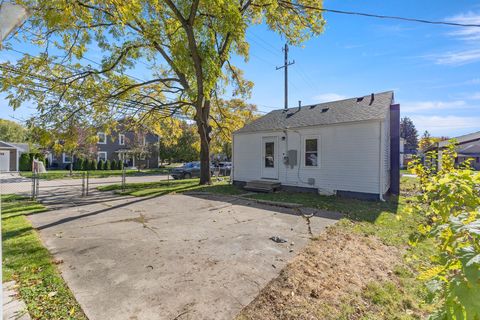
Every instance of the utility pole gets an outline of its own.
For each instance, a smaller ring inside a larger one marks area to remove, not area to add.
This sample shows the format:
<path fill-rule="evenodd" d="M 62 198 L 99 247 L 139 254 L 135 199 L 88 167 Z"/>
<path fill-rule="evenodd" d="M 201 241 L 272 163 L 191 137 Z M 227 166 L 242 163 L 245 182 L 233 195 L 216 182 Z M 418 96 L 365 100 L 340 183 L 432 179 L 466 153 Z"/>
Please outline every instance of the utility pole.
<path fill-rule="evenodd" d="M 286 111 L 288 108 L 288 66 L 295 64 L 295 60 L 291 61 L 293 62 L 288 61 L 288 53 L 289 49 L 287 44 L 286 42 L 284 48 L 282 48 L 282 51 L 284 51 L 284 65 L 279 67 L 276 67 L 276 71 L 277 70 L 284 68 L 284 101 L 284 107 Z"/>

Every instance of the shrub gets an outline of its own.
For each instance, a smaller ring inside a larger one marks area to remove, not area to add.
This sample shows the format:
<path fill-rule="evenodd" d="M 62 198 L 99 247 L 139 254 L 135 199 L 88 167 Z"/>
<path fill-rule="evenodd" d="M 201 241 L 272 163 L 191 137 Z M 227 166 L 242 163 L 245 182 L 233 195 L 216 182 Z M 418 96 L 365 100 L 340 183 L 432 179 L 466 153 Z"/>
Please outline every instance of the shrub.
<path fill-rule="evenodd" d="M 41 153 L 23 153 L 20 157 L 19 166 L 19 170 L 22 171 L 31 171 L 32 169 L 32 163 L 34 158 L 45 163 L 45 156 Z"/>
<path fill-rule="evenodd" d="M 111 164 L 110 160 L 106 160 L 105 165 L 104 163 L 105 170 L 111 170 Z"/>
<path fill-rule="evenodd" d="M 78 170 L 86 170 L 85 159 L 83 158 L 79 158 L 78 161 Z"/>
<path fill-rule="evenodd" d="M 32 161 L 29 153 L 24 153 L 20 155 L 19 170 L 22 171 L 31 171 L 32 169 Z"/>
<path fill-rule="evenodd" d="M 412 163 L 411 171 L 419 176 L 422 193 L 418 196 L 419 204 L 412 205 L 410 209 L 425 214 L 427 218 L 427 222 L 418 226 L 418 232 L 424 237 L 431 238 L 438 254 L 430 257 L 431 264 L 418 278 L 427 281 L 427 286 L 432 296 L 438 303 L 439 307 L 437 311 L 430 319 L 480 319 L 480 194 L 480 174 L 471 170 L 469 162 L 455 169 L 455 144 L 453 140 L 442 155 L 442 166 L 440 170 L 434 170 L 416 160 Z"/>
<path fill-rule="evenodd" d="M 105 168 L 105 164 L 103 160 L 99 160 L 101 161 L 98 161 L 97 166 L 97 170 L 104 170 Z"/>
<path fill-rule="evenodd" d="M 112 170 L 116 170 L 117 168 L 117 162 L 115 159 L 111 161 L 111 168 Z"/>
<path fill-rule="evenodd" d="M 96 159 L 92 159 L 90 165 L 90 170 L 97 170 L 97 164 L 98 166 L 97 161 Z"/>
<path fill-rule="evenodd" d="M 119 160 L 117 163 L 117 168 L 118 170 L 122 170 L 124 165 L 123 162 L 124 161 Z"/>

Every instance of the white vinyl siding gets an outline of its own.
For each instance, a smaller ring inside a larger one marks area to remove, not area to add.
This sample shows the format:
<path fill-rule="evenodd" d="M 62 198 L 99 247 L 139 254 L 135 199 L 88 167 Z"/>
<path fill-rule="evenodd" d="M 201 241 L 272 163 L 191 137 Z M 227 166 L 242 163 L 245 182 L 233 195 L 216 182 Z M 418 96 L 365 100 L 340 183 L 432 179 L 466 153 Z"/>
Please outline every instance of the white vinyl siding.
<path fill-rule="evenodd" d="M 380 135 L 380 121 L 366 121 L 348 124 L 321 126 L 287 130 L 287 136 L 283 131 L 250 133 L 236 133 L 233 152 L 234 162 L 234 179 L 238 181 L 247 181 L 259 179 L 261 175 L 262 137 L 267 136 L 277 136 L 279 143 L 279 154 L 280 160 L 287 154 L 287 150 L 297 150 L 297 165 L 292 168 L 279 161 L 279 181 L 285 185 L 325 189 L 378 194 L 383 190 L 380 184 L 380 156 L 381 148 L 379 139 Z M 313 136 L 318 137 L 318 167 L 304 167 L 303 140 Z M 308 178 L 316 179 L 314 185 L 308 185 Z"/>

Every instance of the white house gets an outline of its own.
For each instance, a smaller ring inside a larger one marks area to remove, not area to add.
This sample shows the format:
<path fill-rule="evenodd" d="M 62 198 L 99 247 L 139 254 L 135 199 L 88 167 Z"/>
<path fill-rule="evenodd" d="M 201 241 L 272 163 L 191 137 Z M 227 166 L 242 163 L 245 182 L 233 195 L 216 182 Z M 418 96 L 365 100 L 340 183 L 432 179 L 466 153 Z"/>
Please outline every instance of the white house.
<path fill-rule="evenodd" d="M 282 189 L 298 191 L 318 192 L 322 194 L 332 194 L 371 199 L 382 199 L 387 192 L 399 194 L 399 165 L 400 159 L 399 144 L 400 140 L 399 133 L 400 112 L 398 104 L 394 104 L 394 94 L 390 91 L 357 98 L 273 111 L 247 125 L 233 134 L 233 182 L 239 186 L 255 180 L 280 182 Z"/>
<path fill-rule="evenodd" d="M 26 143 L 12 143 L 8 142 L 0 141 L 0 172 L 4 172 L 19 171 L 19 160 L 22 153 L 29 153 L 29 145 Z"/>

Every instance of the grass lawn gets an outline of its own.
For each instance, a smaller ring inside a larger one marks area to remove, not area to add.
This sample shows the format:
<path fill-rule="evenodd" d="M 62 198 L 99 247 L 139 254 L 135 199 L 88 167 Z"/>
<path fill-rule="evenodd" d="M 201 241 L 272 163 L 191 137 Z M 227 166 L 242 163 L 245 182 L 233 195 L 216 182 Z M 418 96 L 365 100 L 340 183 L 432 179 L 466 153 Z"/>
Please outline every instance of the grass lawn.
<path fill-rule="evenodd" d="M 27 198 L 15 195 L 1 195 L 2 236 L 3 254 L 3 281 L 15 280 L 18 287 L 17 289 L 22 300 L 26 303 L 30 316 L 34 319 L 86 319 L 80 307 L 58 271 L 55 262 L 49 252 L 42 244 L 37 233 L 26 218 L 26 215 L 38 213 L 47 210 L 44 206 Z"/>
<path fill-rule="evenodd" d="M 72 177 L 69 170 L 51 170 L 46 173 L 39 174 L 40 179 L 52 180 L 59 179 L 74 178 L 78 179 L 82 178 L 83 171 L 73 171 Z M 156 174 L 166 174 L 169 172 L 169 168 L 160 168 L 156 169 L 146 169 L 142 170 L 132 169 L 126 169 L 126 175 L 129 176 L 143 175 Z M 94 171 L 90 171 L 90 178 L 103 178 L 113 176 L 122 176 L 122 170 L 96 170 Z M 32 176 L 32 172 L 20 172 L 20 175 L 24 177 L 31 178 Z"/>
<path fill-rule="evenodd" d="M 120 194 L 136 196 L 152 196 L 156 195 L 158 196 L 173 193 L 179 193 L 189 191 L 198 191 L 216 193 L 220 194 L 235 195 L 245 193 L 245 191 L 228 183 L 228 179 L 222 179 L 219 181 L 212 179 L 214 185 L 206 186 L 200 186 L 198 177 L 194 179 L 189 179 L 164 181 L 141 183 L 127 183 L 125 186 L 125 190 L 123 192 L 120 184 L 111 185 L 98 187 L 98 190 L 103 191 L 114 191 Z"/>

